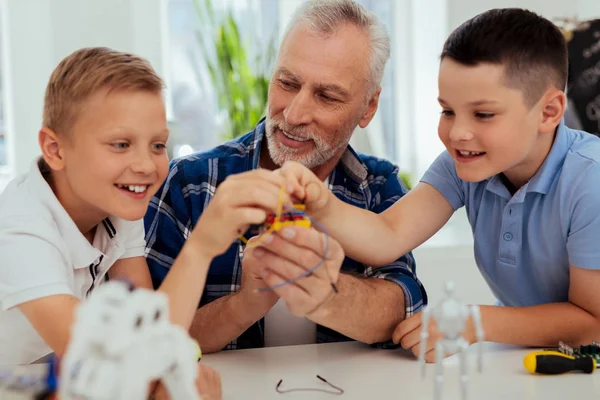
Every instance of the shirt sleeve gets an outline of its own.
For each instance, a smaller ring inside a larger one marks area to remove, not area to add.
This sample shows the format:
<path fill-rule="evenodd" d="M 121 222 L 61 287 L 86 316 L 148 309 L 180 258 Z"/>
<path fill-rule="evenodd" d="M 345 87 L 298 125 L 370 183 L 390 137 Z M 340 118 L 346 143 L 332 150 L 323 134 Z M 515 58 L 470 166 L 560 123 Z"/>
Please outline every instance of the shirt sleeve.
<path fill-rule="evenodd" d="M 137 221 L 129 222 L 126 233 L 126 238 L 124 243 L 125 247 L 125 253 L 119 258 L 121 259 L 137 257 L 145 255 L 145 246 L 144 223 L 143 218 Z"/>
<path fill-rule="evenodd" d="M 600 269 L 600 246 L 598 246 L 598 237 L 600 237 L 600 213 L 598 213 L 598 206 L 600 203 L 600 186 L 598 182 L 600 178 L 600 165 L 596 164 L 591 167 L 571 193 L 575 195 L 571 209 L 570 226 L 567 238 L 567 249 L 570 264 L 580 268 L 597 270 Z"/>
<path fill-rule="evenodd" d="M 453 159 L 447 151 L 443 151 L 436 159 L 422 177 L 420 181 L 431 185 L 443 195 L 451 205 L 455 211 L 460 208 L 465 204 L 465 195 L 463 187 L 463 181 L 458 177 Z"/>
<path fill-rule="evenodd" d="M 158 288 L 176 259 L 190 233 L 191 227 L 190 213 L 182 182 L 183 171 L 181 165 L 174 163 L 171 167 L 169 175 L 165 182 L 150 202 L 148 210 L 144 220 L 146 235 L 146 257 L 154 287 Z"/>
<path fill-rule="evenodd" d="M 1 220 L 0 239 L 0 308 L 5 311 L 25 302 L 54 295 L 65 294 L 75 295 L 69 284 L 71 278 L 69 275 L 67 261 L 64 257 L 60 247 L 60 243 L 56 242 L 56 232 L 50 225 L 39 220 L 26 217 L 13 217 Z"/>

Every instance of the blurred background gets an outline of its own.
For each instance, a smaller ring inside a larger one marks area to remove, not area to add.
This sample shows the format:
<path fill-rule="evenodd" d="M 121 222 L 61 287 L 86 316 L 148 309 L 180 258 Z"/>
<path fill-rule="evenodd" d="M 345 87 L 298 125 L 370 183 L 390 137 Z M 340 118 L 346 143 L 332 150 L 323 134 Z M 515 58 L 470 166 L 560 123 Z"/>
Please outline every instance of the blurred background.
<path fill-rule="evenodd" d="M 0 0 L 0 192 L 11 178 L 27 171 L 32 160 L 38 154 L 37 133 L 40 128 L 44 90 L 51 71 L 62 58 L 78 48 L 90 46 L 106 46 L 135 53 L 148 59 L 167 83 L 166 100 L 170 128 L 169 153 L 171 158 L 210 148 L 226 140 L 248 132 L 263 115 L 267 86 L 279 42 L 291 14 L 303 0 Z M 521 7 L 537 12 L 565 28 L 574 50 L 571 55 L 572 75 L 569 90 L 571 102 L 567 120 L 569 125 L 597 132 L 600 119 L 600 26 L 588 22 L 600 17 L 600 0 L 549 1 L 543 0 L 357 0 L 380 18 L 388 29 L 392 40 L 392 57 L 385 72 L 379 110 L 370 126 L 355 133 L 351 143 L 360 151 L 390 159 L 399 166 L 406 181 L 414 184 L 443 148 L 437 137 L 437 122 L 440 109 L 436 101 L 438 59 L 444 40 L 451 31 L 467 19 L 490 8 Z M 494 300 L 474 265 L 471 232 L 464 213 L 459 210 L 445 228 L 415 252 L 419 275 L 428 288 L 434 302 L 445 278 L 455 279 L 464 299 L 469 302 L 490 303 Z"/>

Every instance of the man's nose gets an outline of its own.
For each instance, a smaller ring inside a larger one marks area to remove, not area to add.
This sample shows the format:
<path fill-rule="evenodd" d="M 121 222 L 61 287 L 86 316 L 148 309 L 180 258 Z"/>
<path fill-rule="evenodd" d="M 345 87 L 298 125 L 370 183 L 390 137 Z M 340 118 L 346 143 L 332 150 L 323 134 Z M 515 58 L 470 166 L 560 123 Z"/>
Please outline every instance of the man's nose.
<path fill-rule="evenodd" d="M 290 103 L 285 109 L 283 113 L 287 124 L 292 126 L 305 125 L 309 124 L 313 119 L 314 105 L 312 97 L 308 91 L 299 91 L 294 97 Z"/>

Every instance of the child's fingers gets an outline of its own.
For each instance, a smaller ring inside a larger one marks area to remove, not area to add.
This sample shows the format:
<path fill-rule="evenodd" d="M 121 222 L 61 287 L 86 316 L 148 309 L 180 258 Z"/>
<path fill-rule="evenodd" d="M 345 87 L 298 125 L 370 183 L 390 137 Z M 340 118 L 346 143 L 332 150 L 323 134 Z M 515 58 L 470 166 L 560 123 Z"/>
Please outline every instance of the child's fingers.
<path fill-rule="evenodd" d="M 278 171 L 281 175 L 285 177 L 287 183 L 293 185 L 295 191 L 294 194 L 299 196 L 302 199 L 306 198 L 306 190 L 307 186 L 314 182 L 315 183 L 321 183 L 321 180 L 309 169 L 297 162 L 287 161 Z"/>
<path fill-rule="evenodd" d="M 221 202 L 225 203 L 224 205 L 231 207 L 260 207 L 269 211 L 275 211 L 280 204 L 288 206 L 291 206 L 291 200 L 287 192 L 282 194 L 279 188 L 263 180 L 240 180 L 238 181 L 232 181 L 226 185 L 225 182 L 217 189 L 217 193 L 215 199 L 219 198 Z"/>
<path fill-rule="evenodd" d="M 319 201 L 323 195 L 324 191 L 326 188 L 323 182 L 310 181 L 305 188 L 305 197 L 304 199 L 306 203 L 313 203 Z"/>
<path fill-rule="evenodd" d="M 257 225 L 262 224 L 265 220 L 267 216 L 267 212 L 261 208 L 255 207 L 238 207 L 228 212 L 225 216 L 229 218 L 229 224 L 233 227 L 235 227 L 238 232 L 245 232 L 249 225 Z"/>
<path fill-rule="evenodd" d="M 394 343 L 399 344 L 401 340 L 405 335 L 419 327 L 420 327 L 421 323 L 421 313 L 417 313 L 407 318 L 403 321 L 399 323 L 395 330 L 394 330 L 392 338 Z"/>
<path fill-rule="evenodd" d="M 257 181 L 261 180 L 267 182 L 276 187 L 279 192 L 283 186 L 287 195 L 293 195 L 297 197 L 298 190 L 303 190 L 302 186 L 297 182 L 293 180 L 288 180 L 287 177 L 279 173 L 279 170 L 272 171 L 263 169 L 259 169 L 232 175 L 226 179 L 233 181 L 243 182 L 250 181 Z M 304 198 L 303 194 L 301 198 Z"/>
<path fill-rule="evenodd" d="M 297 176 L 294 174 L 281 168 L 273 171 L 272 172 L 284 180 L 287 189 L 290 194 L 297 199 L 302 200 L 305 198 L 305 190 L 303 185 Z"/>
<path fill-rule="evenodd" d="M 222 396 L 222 389 L 221 378 L 219 373 L 213 369 L 207 366 L 199 365 L 198 376 L 199 389 L 200 393 L 204 398 L 212 400 L 221 400 Z"/>
<path fill-rule="evenodd" d="M 418 341 L 413 345 L 409 347 L 402 347 L 408 349 L 412 352 L 414 356 L 419 357 L 420 355 L 421 346 L 425 346 L 425 358 L 427 362 L 432 362 L 427 360 L 431 358 L 432 356 L 435 357 L 435 348 L 436 340 L 429 339 L 424 342 Z"/>
<path fill-rule="evenodd" d="M 309 182 L 312 178 L 317 179 L 310 171 L 300 164 L 296 163 L 288 165 L 286 169 L 282 168 L 272 171 L 260 169 L 232 175 L 225 180 L 234 181 L 253 181 L 262 180 L 273 185 L 279 190 L 284 186 L 286 194 L 302 200 L 306 197 L 306 192 L 304 187 L 305 182 Z"/>
<path fill-rule="evenodd" d="M 435 348 L 433 347 L 428 351 L 426 352 L 425 357 L 425 362 L 429 363 L 433 363 L 436 361 L 435 358 L 436 357 Z"/>
<path fill-rule="evenodd" d="M 407 333 L 401 338 L 399 342 L 402 348 L 406 349 L 410 349 L 417 345 L 421 342 L 420 331 L 419 327 L 417 327 L 417 328 Z"/>
<path fill-rule="evenodd" d="M 258 169 L 231 175 L 226 179 L 235 181 L 244 180 L 264 180 L 280 188 L 286 184 L 286 180 L 284 176 L 273 171 L 262 169 Z"/>

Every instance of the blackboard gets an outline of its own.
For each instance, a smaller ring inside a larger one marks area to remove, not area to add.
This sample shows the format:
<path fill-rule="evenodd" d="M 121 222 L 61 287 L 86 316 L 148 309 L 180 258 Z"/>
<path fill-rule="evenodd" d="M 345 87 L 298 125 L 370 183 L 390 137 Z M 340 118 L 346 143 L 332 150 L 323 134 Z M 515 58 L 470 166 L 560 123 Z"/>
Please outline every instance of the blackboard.
<path fill-rule="evenodd" d="M 600 134 L 600 19 L 586 22 L 583 29 L 575 29 L 572 33 L 572 39 L 568 42 L 569 60 L 569 76 L 567 88 L 567 95 L 574 109 L 569 110 L 575 113 L 580 122 L 582 129 L 591 133 Z"/>

